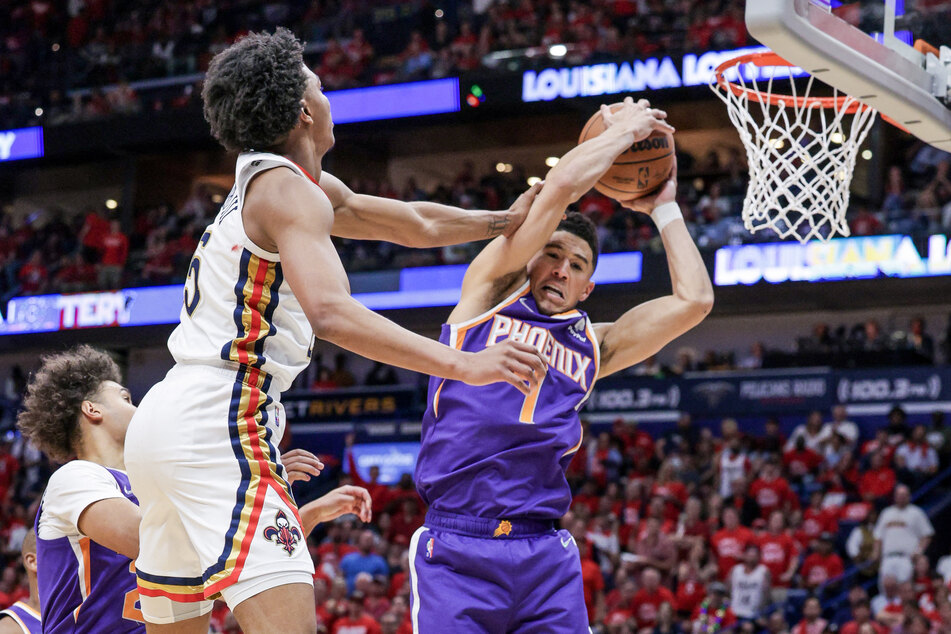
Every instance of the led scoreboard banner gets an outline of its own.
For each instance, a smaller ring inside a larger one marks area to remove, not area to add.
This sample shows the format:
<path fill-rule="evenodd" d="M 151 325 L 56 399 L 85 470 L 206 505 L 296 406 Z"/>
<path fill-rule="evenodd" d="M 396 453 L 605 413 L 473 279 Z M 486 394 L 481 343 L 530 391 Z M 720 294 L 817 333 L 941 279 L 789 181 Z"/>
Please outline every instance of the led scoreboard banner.
<path fill-rule="evenodd" d="M 0 162 L 39 158 L 44 157 L 44 140 L 42 127 L 31 127 L 11 130 L 0 131 Z"/>

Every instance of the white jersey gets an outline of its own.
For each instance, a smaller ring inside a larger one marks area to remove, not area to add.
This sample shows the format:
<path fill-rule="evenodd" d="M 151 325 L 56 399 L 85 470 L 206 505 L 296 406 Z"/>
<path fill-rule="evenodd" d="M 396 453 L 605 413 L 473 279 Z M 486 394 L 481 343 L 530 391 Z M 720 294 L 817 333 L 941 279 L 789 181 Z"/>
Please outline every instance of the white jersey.
<path fill-rule="evenodd" d="M 748 468 L 748 459 L 745 453 L 739 452 L 734 454 L 726 448 L 720 453 L 719 466 L 720 481 L 719 488 L 720 496 L 725 498 L 733 495 L 733 483 L 738 479 L 746 475 Z"/>
<path fill-rule="evenodd" d="M 204 232 L 189 267 L 184 287 L 184 302 L 179 324 L 169 338 L 168 347 L 176 362 L 182 364 L 202 364 L 236 369 L 250 373 L 242 379 L 247 383 L 251 372 L 257 372 L 254 381 L 267 391 L 282 392 L 289 388 L 293 380 L 310 362 L 314 337 L 312 328 L 292 290 L 283 277 L 279 254 L 266 251 L 252 242 L 245 232 L 242 215 L 246 189 L 252 178 L 263 171 L 277 167 L 286 167 L 313 183 L 311 177 L 301 168 L 287 158 L 271 153 L 247 152 L 237 158 L 235 184 L 215 220 Z"/>
<path fill-rule="evenodd" d="M 766 593 L 768 584 L 769 570 L 762 564 L 758 565 L 753 571 L 747 573 L 743 564 L 737 564 L 732 570 L 730 575 L 731 589 L 731 608 L 737 617 L 747 619 L 754 618 L 766 603 Z"/>

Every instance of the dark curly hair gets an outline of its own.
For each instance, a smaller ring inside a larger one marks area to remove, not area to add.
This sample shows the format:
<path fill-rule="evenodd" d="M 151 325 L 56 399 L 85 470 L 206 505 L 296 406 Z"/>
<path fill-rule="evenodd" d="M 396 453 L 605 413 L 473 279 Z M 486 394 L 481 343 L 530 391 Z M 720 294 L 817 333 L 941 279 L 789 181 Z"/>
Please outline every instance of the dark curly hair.
<path fill-rule="evenodd" d="M 252 33 L 216 55 L 212 60 L 205 77 L 202 93 L 205 119 L 209 122 L 212 133 L 227 150 L 239 151 L 253 149 L 262 150 L 271 148 L 285 140 L 297 122 L 307 79 L 303 67 L 303 45 L 288 29 L 278 28 L 274 34 Z"/>
<path fill-rule="evenodd" d="M 95 395 L 105 381 L 121 382 L 119 367 L 108 354 L 87 345 L 80 345 L 65 352 L 43 357 L 40 369 L 30 378 L 22 410 L 17 417 L 17 426 L 23 434 L 52 459 L 63 462 L 74 456 L 80 442 L 79 420 L 81 403 Z"/>
<path fill-rule="evenodd" d="M 556 231 L 566 231 L 577 236 L 586 242 L 590 246 L 593 256 L 592 271 L 596 268 L 599 255 L 599 243 L 596 226 L 589 218 L 576 211 L 569 211 L 564 219 L 557 225 Z"/>

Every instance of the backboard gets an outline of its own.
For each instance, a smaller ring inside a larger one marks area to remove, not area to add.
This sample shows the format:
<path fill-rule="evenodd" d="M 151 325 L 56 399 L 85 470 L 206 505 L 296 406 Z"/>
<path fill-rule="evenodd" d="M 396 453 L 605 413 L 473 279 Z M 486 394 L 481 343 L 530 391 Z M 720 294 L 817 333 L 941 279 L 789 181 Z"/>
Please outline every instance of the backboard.
<path fill-rule="evenodd" d="M 882 0 L 884 17 L 880 36 L 876 38 L 837 16 L 829 5 L 834 0 L 746 0 L 746 27 L 755 38 L 791 63 L 802 68 L 817 79 L 853 97 L 873 108 L 925 142 L 951 152 L 951 111 L 948 107 L 951 48 L 942 45 L 950 42 L 931 42 L 930 52 L 922 52 L 895 37 L 895 15 L 903 10 L 904 0 Z"/>

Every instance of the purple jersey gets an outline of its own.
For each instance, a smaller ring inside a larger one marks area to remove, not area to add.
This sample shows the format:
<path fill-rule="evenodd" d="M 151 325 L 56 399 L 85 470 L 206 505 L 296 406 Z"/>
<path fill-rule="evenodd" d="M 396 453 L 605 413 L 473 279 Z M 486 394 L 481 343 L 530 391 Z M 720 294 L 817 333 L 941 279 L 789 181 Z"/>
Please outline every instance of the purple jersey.
<path fill-rule="evenodd" d="M 83 461 L 74 461 L 59 469 L 81 466 L 85 476 L 93 476 L 97 482 L 76 487 L 76 495 L 69 495 L 68 484 L 53 474 L 36 519 L 37 537 L 38 586 L 44 630 L 47 634 L 108 632 L 112 634 L 146 632 L 139 607 L 136 579 L 132 560 L 83 536 L 75 526 L 82 511 L 92 500 L 123 496 L 138 505 L 138 500 L 132 493 L 128 478 L 125 473 Z M 110 489 L 107 479 L 111 477 L 116 485 Z M 44 517 L 44 513 L 57 517 Z"/>
<path fill-rule="evenodd" d="M 4 618 L 11 618 L 19 625 L 24 634 L 42 634 L 41 618 L 39 613 L 22 601 L 18 601 L 0 612 L 0 621 Z"/>
<path fill-rule="evenodd" d="M 479 387 L 434 377 L 430 379 L 427 410 L 422 422 L 422 443 L 415 474 L 418 489 L 424 501 L 435 510 L 477 517 L 558 519 L 570 508 L 571 494 L 564 472 L 581 443 L 581 429 L 578 411 L 590 393 L 598 373 L 599 349 L 590 321 L 580 309 L 550 316 L 540 314 L 527 282 L 488 313 L 463 323 L 443 325 L 440 341 L 463 351 L 476 352 L 510 337 L 535 346 L 549 362 L 549 370 L 539 388 L 526 397 L 513 386 L 501 382 Z"/>

